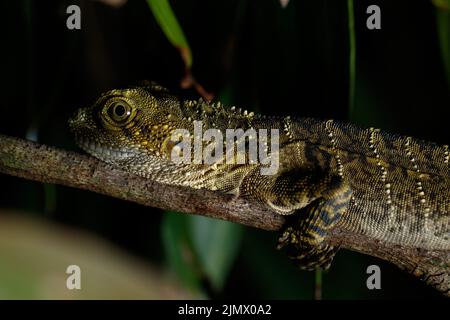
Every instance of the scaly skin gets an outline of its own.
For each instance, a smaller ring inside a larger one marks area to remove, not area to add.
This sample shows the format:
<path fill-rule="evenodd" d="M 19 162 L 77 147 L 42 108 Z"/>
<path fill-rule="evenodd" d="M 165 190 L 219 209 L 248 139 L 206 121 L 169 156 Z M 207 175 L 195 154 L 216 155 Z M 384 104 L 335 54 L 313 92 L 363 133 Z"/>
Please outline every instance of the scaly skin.
<path fill-rule="evenodd" d="M 280 247 L 287 245 L 291 256 L 304 269 L 328 268 L 337 249 L 324 244 L 327 231 L 341 223 L 348 229 L 380 240 L 413 248 L 440 250 L 450 250 L 450 185 L 449 148 L 420 140 L 384 133 L 377 129 L 361 129 L 352 125 L 312 119 L 266 117 L 200 101 L 183 101 L 172 95 L 164 88 L 153 83 L 147 83 L 142 86 L 110 91 L 102 95 L 93 106 L 79 110 L 78 115 L 69 121 L 79 146 L 95 157 L 138 175 L 166 183 L 233 193 L 239 196 L 259 201 L 278 213 L 285 215 L 299 212 L 297 221 L 285 229 L 279 241 Z M 187 129 L 192 134 L 195 120 L 203 121 L 203 131 L 214 127 L 224 133 L 227 128 L 279 129 L 279 169 L 275 175 L 261 175 L 261 164 L 247 162 L 243 164 L 176 164 L 169 159 L 175 144 L 170 138 L 174 129 Z"/>

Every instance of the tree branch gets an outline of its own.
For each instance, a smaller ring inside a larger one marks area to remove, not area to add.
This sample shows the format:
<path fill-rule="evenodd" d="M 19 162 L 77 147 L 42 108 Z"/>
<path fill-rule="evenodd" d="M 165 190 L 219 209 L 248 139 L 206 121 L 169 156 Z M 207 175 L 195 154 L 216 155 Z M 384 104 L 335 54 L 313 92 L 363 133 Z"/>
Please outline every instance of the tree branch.
<path fill-rule="evenodd" d="M 32 180 L 63 185 L 88 190 L 148 206 L 188 213 L 193 213 L 271 231 L 279 230 L 285 222 L 284 217 L 274 213 L 258 203 L 216 192 L 192 189 L 187 187 L 167 185 L 133 175 L 91 157 L 11 137 L 0 135 L 0 172 Z M 450 250 L 426 250 L 418 248 L 410 248 L 381 241 L 347 229 L 343 226 L 336 226 L 326 239 L 328 243 L 387 260 L 410 273 L 420 277 L 450 297 Z"/>
<path fill-rule="evenodd" d="M 0 172 L 32 180 L 63 185 L 87 190 L 157 208 L 197 214 L 238 223 L 267 230 L 277 230 L 284 222 L 282 217 L 266 209 L 261 205 L 230 196 L 206 190 L 197 190 L 185 187 L 163 184 L 128 173 L 92 157 L 51 147 L 20 139 L 0 135 Z"/>

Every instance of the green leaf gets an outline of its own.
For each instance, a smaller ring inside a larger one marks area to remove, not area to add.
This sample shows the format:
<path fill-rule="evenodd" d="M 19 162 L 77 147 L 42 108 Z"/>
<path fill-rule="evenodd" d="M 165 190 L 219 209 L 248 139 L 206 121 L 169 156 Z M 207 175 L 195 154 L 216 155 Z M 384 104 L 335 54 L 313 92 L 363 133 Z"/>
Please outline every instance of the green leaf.
<path fill-rule="evenodd" d="M 218 291 L 223 288 L 226 278 L 238 253 L 241 242 L 243 228 L 239 225 L 224 221 L 217 220 L 200 216 L 194 216 L 170 212 L 166 212 L 163 219 L 162 226 L 162 234 L 163 242 L 169 266 L 177 275 L 186 287 L 197 292 L 201 292 L 201 278 L 206 277 L 214 290 Z"/>
<path fill-rule="evenodd" d="M 355 79 L 356 73 L 355 71 L 356 67 L 356 39 L 355 32 L 354 11 L 353 0 L 347 0 L 348 18 L 349 45 L 349 97 L 348 95 L 349 103 L 349 118 L 352 120 L 355 110 L 355 83 L 356 77 Z"/>
<path fill-rule="evenodd" d="M 432 2 L 436 7 L 441 8 L 445 10 L 449 10 L 450 8 L 450 0 L 432 0 Z"/>
<path fill-rule="evenodd" d="M 238 253 L 242 239 L 243 227 L 233 223 L 200 216 L 191 216 L 189 220 L 190 224 L 190 232 L 194 249 L 197 254 L 199 262 L 203 271 L 207 277 L 213 289 L 217 291 L 222 289 L 227 276 Z"/>
<path fill-rule="evenodd" d="M 146 0 L 157 22 L 170 42 L 174 46 L 179 50 L 183 60 L 187 68 L 191 68 L 192 64 L 192 55 L 191 50 L 182 29 L 179 24 L 175 15 L 168 1 L 169 0 Z"/>
<path fill-rule="evenodd" d="M 450 0 L 436 0 L 432 2 L 436 5 L 436 14 L 437 28 L 439 39 L 442 57 L 446 72 L 447 80 L 450 85 Z"/>
<path fill-rule="evenodd" d="M 201 292 L 200 275 L 198 268 L 196 267 L 195 254 L 194 254 L 188 232 L 187 232 L 189 215 L 172 212 L 165 212 L 161 226 L 162 230 L 162 238 L 165 251 L 169 266 L 175 273 L 186 287 L 194 291 Z"/>

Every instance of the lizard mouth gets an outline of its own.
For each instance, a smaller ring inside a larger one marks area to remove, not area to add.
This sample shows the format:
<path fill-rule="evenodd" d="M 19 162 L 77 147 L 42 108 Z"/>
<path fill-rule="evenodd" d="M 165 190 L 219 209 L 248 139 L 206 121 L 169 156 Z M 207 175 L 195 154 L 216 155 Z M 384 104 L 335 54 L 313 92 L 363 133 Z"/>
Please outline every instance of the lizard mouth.
<path fill-rule="evenodd" d="M 125 159 L 134 156 L 136 153 L 136 151 L 129 148 L 119 148 L 110 146 L 106 146 L 91 140 L 82 137 L 78 137 L 77 142 L 80 148 L 81 148 L 88 153 L 97 157 L 101 158 L 105 157 L 108 159 Z"/>

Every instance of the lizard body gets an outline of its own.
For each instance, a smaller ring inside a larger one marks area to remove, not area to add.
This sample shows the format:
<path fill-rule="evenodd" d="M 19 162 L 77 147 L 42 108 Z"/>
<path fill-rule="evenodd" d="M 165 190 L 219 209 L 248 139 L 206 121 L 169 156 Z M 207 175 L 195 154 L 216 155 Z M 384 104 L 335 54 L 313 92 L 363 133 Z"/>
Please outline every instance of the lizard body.
<path fill-rule="evenodd" d="M 279 214 L 289 215 L 298 212 L 299 217 L 294 224 L 286 228 L 279 240 L 280 246 L 288 246 L 291 255 L 304 269 L 328 268 L 337 248 L 325 244 L 327 231 L 339 224 L 379 240 L 413 248 L 437 250 L 450 250 L 450 182 L 449 147 L 407 137 L 389 134 L 373 128 L 366 129 L 329 120 L 282 117 L 266 117 L 201 101 L 184 101 L 169 93 L 167 89 L 153 83 L 147 83 L 142 86 L 110 91 L 102 95 L 93 106 L 79 110 L 77 115 L 69 122 L 80 146 L 95 157 L 138 175 L 166 183 L 231 193 L 263 203 Z M 218 162 L 213 164 L 175 164 L 170 157 L 177 143 L 170 138 L 175 129 L 185 129 L 192 135 L 195 121 L 202 121 L 203 130 L 213 128 L 223 132 L 230 128 L 279 130 L 278 172 L 272 175 L 262 175 L 259 168 L 263 165 L 246 160 L 243 164 Z"/>

